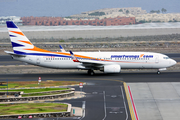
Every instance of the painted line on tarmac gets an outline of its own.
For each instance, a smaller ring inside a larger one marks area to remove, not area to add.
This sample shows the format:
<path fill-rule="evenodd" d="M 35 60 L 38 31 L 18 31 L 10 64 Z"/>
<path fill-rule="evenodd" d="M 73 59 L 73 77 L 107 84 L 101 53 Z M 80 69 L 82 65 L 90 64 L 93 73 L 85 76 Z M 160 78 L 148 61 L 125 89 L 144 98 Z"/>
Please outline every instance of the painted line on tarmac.
<path fill-rule="evenodd" d="M 133 109 L 131 101 L 129 92 L 128 91 L 127 85 L 124 81 L 123 85 L 124 83 L 124 87 L 126 95 L 129 108 L 130 114 L 131 114 L 131 118 L 132 120 L 136 120 Z"/>
<path fill-rule="evenodd" d="M 134 101 L 133 102 L 133 98 L 130 87 L 129 85 L 128 88 L 130 95 L 132 103 L 134 109 L 135 117 L 136 115 L 136 120 L 139 120 L 137 112 Z"/>
<path fill-rule="evenodd" d="M 122 86 L 120 86 L 122 94 L 124 105 L 126 113 L 126 120 L 128 119 L 128 115 L 126 106 L 125 101 L 124 95 L 123 91 Z"/>
<path fill-rule="evenodd" d="M 105 95 L 106 97 L 105 92 L 106 91 L 103 91 L 104 99 L 104 109 L 105 115 L 103 119 L 101 120 L 105 120 L 106 116 L 107 116 L 106 107 L 106 102 Z"/>

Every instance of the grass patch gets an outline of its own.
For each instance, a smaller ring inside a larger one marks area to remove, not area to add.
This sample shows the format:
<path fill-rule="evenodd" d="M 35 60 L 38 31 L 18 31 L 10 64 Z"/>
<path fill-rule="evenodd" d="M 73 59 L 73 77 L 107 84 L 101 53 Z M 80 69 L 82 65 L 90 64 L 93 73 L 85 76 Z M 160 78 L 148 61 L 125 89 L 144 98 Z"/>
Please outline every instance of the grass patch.
<path fill-rule="evenodd" d="M 50 103 L 24 103 L 22 104 L 0 104 L 0 115 L 21 114 L 37 113 L 55 112 L 63 112 L 67 110 L 67 106 L 66 104 Z"/>
<path fill-rule="evenodd" d="M 59 42 L 65 42 L 62 38 Z"/>
<path fill-rule="evenodd" d="M 67 92 L 56 92 L 54 93 L 39 93 L 25 94 L 21 96 L 23 97 L 27 97 L 34 96 L 38 96 L 49 95 L 53 95 L 65 93 L 69 93 Z"/>
<path fill-rule="evenodd" d="M 40 85 L 39 86 L 37 81 L 9 81 L 8 84 L 8 88 L 14 88 L 29 87 L 41 87 L 54 86 L 69 85 L 75 84 L 79 84 L 79 82 L 75 81 L 42 81 Z M 7 88 L 7 86 L 0 86 L 0 88 Z"/>
<path fill-rule="evenodd" d="M 53 91 L 60 90 L 66 90 L 70 88 L 42 88 L 40 89 L 24 89 L 10 90 L 7 91 L 11 92 L 16 92 L 23 91 L 24 93 L 28 93 L 41 92 Z M 4 92 L 7 90 L 0 90 L 1 93 L 1 91 Z"/>

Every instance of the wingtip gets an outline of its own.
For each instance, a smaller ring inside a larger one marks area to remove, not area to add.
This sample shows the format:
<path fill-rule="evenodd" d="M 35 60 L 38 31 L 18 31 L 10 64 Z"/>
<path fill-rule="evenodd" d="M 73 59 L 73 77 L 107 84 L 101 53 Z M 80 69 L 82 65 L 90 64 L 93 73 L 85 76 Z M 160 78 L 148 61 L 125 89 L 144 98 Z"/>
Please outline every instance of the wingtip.
<path fill-rule="evenodd" d="M 64 48 L 60 45 L 59 44 L 60 49 L 62 49 Z"/>
<path fill-rule="evenodd" d="M 73 52 L 71 51 L 69 51 L 72 56 L 73 54 Z"/>

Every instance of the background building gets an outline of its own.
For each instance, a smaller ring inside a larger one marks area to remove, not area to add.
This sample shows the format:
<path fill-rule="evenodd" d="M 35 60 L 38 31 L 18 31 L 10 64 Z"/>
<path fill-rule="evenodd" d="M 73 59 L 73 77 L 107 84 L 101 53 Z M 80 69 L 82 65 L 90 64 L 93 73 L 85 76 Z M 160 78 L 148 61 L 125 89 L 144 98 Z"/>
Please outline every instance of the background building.
<path fill-rule="evenodd" d="M 13 22 L 17 25 L 22 25 L 22 22 L 21 17 L 13 16 L 4 16 L 0 17 L 0 26 L 6 26 L 6 21 L 15 21 Z"/>
<path fill-rule="evenodd" d="M 96 10 L 85 12 L 80 13 L 82 14 L 71 15 L 70 17 L 74 19 L 98 19 L 111 18 L 109 17 L 113 18 L 119 16 L 134 17 L 136 15 L 142 14 L 146 14 L 147 13 L 146 10 L 143 10 L 139 7 L 130 7 L 126 8 L 108 8 Z"/>
<path fill-rule="evenodd" d="M 135 17 L 119 17 L 119 16 L 115 18 L 110 18 L 104 19 L 98 20 L 100 19 L 79 19 L 81 20 L 75 19 L 67 19 L 59 17 L 34 17 L 30 16 L 32 17 L 22 17 L 21 20 L 23 21 L 23 25 L 37 25 L 50 26 L 67 25 L 84 25 L 101 26 L 109 26 L 120 25 L 124 25 L 135 24 Z"/>
<path fill-rule="evenodd" d="M 136 20 L 136 22 L 144 22 L 142 21 L 147 22 L 176 22 L 180 21 L 180 14 L 178 13 L 173 13 L 163 14 L 151 13 L 147 13 L 149 14 L 145 14 L 137 15 L 135 16 Z"/>

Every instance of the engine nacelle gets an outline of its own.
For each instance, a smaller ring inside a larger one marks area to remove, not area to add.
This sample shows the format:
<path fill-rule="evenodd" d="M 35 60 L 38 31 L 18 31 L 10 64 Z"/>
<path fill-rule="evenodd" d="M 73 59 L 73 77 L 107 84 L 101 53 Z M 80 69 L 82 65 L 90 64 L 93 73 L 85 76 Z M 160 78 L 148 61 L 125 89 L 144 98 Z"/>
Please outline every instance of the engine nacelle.
<path fill-rule="evenodd" d="M 104 68 L 104 73 L 120 73 L 121 69 L 120 65 L 105 65 Z"/>

